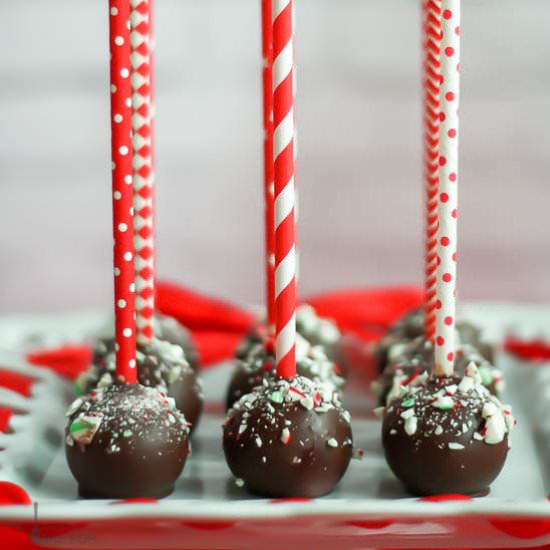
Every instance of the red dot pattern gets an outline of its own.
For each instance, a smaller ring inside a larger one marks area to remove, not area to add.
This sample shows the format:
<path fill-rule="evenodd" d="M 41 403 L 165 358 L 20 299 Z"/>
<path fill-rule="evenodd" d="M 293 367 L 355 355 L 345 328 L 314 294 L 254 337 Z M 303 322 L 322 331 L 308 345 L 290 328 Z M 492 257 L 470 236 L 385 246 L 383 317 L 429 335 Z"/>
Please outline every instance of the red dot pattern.
<path fill-rule="evenodd" d="M 111 142 L 113 210 L 114 257 L 114 295 L 116 358 L 116 373 L 119 380 L 130 383 L 137 382 L 135 363 L 136 350 L 134 244 L 133 197 L 132 159 L 133 149 L 131 137 L 132 123 L 132 114 L 130 66 L 131 51 L 130 44 L 130 9 L 129 2 L 124 0 L 109 0 L 109 40 L 111 56 L 110 69 L 111 99 Z"/>
<path fill-rule="evenodd" d="M 452 373 L 455 354 L 456 269 L 457 219 L 456 214 L 458 182 L 458 137 L 460 36 L 460 0 L 441 0 L 442 11 L 441 28 L 442 32 L 441 51 L 441 73 L 443 80 L 441 91 L 441 121 L 439 137 L 440 151 L 440 166 L 438 216 L 439 223 L 437 252 L 440 262 L 437 268 L 436 296 L 440 307 L 436 308 L 436 374 L 447 375 Z"/>

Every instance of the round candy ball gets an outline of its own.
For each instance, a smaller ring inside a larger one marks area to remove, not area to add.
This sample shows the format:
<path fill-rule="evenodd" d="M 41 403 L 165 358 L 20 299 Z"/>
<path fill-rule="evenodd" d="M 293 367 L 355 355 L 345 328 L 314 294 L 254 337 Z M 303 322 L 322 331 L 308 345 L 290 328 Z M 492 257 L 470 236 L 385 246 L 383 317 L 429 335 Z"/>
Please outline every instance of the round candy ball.
<path fill-rule="evenodd" d="M 318 497 L 331 491 L 345 473 L 352 455 L 353 443 L 349 413 L 341 406 L 337 393 L 322 387 L 301 375 L 289 380 L 273 379 L 241 398 L 228 413 L 223 430 L 223 447 L 227 463 L 234 476 L 243 481 L 248 492 L 267 497 Z"/>
<path fill-rule="evenodd" d="M 155 313 L 153 320 L 154 333 L 156 338 L 181 347 L 184 351 L 185 357 L 190 366 L 197 372 L 199 369 L 199 356 L 198 351 L 189 331 L 173 318 L 159 313 Z M 106 334 L 98 338 L 94 345 L 92 363 L 94 365 L 101 366 L 109 354 L 114 351 L 114 339 L 111 328 L 104 331 Z"/>
<path fill-rule="evenodd" d="M 509 448 L 508 435 L 515 423 L 509 406 L 505 406 L 482 385 L 475 365 L 470 364 L 463 378 L 455 377 L 445 378 L 431 377 L 424 383 L 411 388 L 401 397 L 393 401 L 386 409 L 382 427 L 382 441 L 387 464 L 410 493 L 421 496 L 454 493 L 476 496 L 487 494 L 490 486 L 503 467 Z"/>
<path fill-rule="evenodd" d="M 275 358 L 273 350 L 267 348 L 262 342 L 255 345 L 245 359 L 236 360 L 235 364 L 226 393 L 226 409 L 230 408 L 240 397 L 251 392 L 253 388 L 263 383 L 264 378 L 269 378 L 275 376 Z M 297 374 L 332 386 L 339 392 L 345 384 L 345 380 L 342 376 L 338 366 L 329 359 L 321 346 L 312 346 L 302 337 L 297 334 L 296 350 Z"/>
<path fill-rule="evenodd" d="M 184 415 L 192 430 L 197 426 L 202 410 L 203 402 L 202 385 L 196 372 L 190 367 L 180 346 L 154 338 L 150 345 L 138 344 L 136 355 L 139 383 L 149 387 L 153 387 L 166 393 L 170 397 L 174 398 L 176 406 Z M 100 363 L 92 365 L 88 370 L 79 377 L 76 383 L 77 394 L 85 394 L 97 387 L 106 387 L 115 382 L 116 370 L 116 356 L 113 349 Z"/>
<path fill-rule="evenodd" d="M 101 388 L 84 397 L 79 398 L 69 407 L 65 439 L 66 458 L 71 471 L 78 484 L 80 496 L 87 498 L 119 499 L 137 497 L 161 498 L 171 494 L 175 482 L 183 470 L 189 451 L 189 430 L 185 419 L 172 400 L 155 389 L 138 384 L 113 384 L 106 388 Z"/>
<path fill-rule="evenodd" d="M 430 374 L 434 361 L 434 347 L 432 342 L 420 337 L 409 342 L 395 362 L 388 365 L 373 386 L 374 392 L 378 395 L 380 404 L 384 405 L 401 396 L 402 392 L 401 386 L 405 386 L 413 383 L 418 384 L 417 377 L 425 373 Z M 483 384 L 493 395 L 500 396 L 504 387 L 504 383 L 501 370 L 491 365 L 483 355 L 471 345 L 467 344 L 457 350 L 455 368 L 457 375 L 463 376 L 468 365 L 472 362 L 477 366 Z"/>

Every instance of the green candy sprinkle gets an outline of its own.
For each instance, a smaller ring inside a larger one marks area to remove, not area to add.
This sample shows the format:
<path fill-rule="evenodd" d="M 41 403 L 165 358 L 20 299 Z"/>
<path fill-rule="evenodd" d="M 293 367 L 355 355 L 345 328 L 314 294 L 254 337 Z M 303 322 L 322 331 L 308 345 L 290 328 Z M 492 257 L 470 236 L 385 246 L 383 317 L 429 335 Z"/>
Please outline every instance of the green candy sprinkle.
<path fill-rule="evenodd" d="M 403 401 L 402 406 L 406 408 L 409 408 L 413 406 L 415 402 L 415 399 L 411 397 L 412 398 L 406 399 L 407 400 Z"/>
<path fill-rule="evenodd" d="M 487 386 L 491 385 L 493 381 L 493 377 L 490 369 L 486 367 L 478 367 L 478 371 L 481 377 L 482 385 Z"/>
<path fill-rule="evenodd" d="M 134 433 L 130 430 L 126 430 L 123 432 L 123 436 L 126 437 L 131 437 L 133 434 Z"/>
<path fill-rule="evenodd" d="M 283 394 L 279 391 L 274 391 L 270 396 L 270 400 L 276 403 L 283 403 L 284 399 L 284 398 Z"/>

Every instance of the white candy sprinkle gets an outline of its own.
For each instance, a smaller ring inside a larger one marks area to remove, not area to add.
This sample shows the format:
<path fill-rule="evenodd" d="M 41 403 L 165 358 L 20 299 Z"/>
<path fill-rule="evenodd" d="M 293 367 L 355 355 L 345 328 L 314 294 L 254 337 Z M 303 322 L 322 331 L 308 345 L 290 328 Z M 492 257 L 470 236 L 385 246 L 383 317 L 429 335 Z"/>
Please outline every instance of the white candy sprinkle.
<path fill-rule="evenodd" d="M 449 449 L 454 450 L 461 450 L 465 448 L 462 444 L 454 442 L 449 442 L 448 445 Z"/>
<path fill-rule="evenodd" d="M 332 448 L 336 448 L 338 447 L 338 443 L 336 439 L 335 438 L 331 438 L 327 440 L 327 445 Z"/>
<path fill-rule="evenodd" d="M 483 440 L 483 436 L 479 433 L 478 432 L 474 432 L 473 437 L 476 440 L 481 441 Z"/>
<path fill-rule="evenodd" d="M 285 427 L 286 428 L 283 428 L 281 435 L 281 439 L 282 443 L 286 445 L 290 440 L 290 433 L 289 429 Z"/>
<path fill-rule="evenodd" d="M 240 478 L 236 478 L 235 480 L 235 484 L 236 486 L 241 488 L 244 487 L 244 480 Z"/>
<path fill-rule="evenodd" d="M 255 441 L 257 447 L 260 448 L 261 448 L 263 444 L 262 439 L 258 436 L 256 436 Z"/>
<path fill-rule="evenodd" d="M 415 415 L 415 411 L 414 408 L 411 408 L 407 409 L 400 414 L 400 417 L 404 419 L 408 419 L 414 416 Z"/>
<path fill-rule="evenodd" d="M 414 435 L 416 433 L 417 429 L 417 417 L 415 416 L 411 416 L 405 420 L 404 428 L 406 433 L 410 436 Z"/>
<path fill-rule="evenodd" d="M 443 429 L 441 425 L 437 425 L 434 431 L 435 435 L 438 436 L 442 434 L 443 433 Z"/>

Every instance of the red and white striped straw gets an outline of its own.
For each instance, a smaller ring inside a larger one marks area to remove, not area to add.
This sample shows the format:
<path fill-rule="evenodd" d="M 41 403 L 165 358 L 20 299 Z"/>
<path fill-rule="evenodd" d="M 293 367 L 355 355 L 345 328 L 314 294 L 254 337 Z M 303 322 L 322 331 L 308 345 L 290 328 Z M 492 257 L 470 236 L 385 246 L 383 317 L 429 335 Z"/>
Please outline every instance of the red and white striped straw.
<path fill-rule="evenodd" d="M 264 156 L 264 162 L 265 248 L 266 292 L 267 322 L 268 334 L 272 337 L 275 333 L 275 243 L 274 220 L 274 175 L 273 152 L 273 39 L 272 0 L 262 0 L 261 7 L 262 29 L 262 45 L 263 67 L 262 75 L 263 93 Z"/>
<path fill-rule="evenodd" d="M 437 248 L 438 258 L 436 291 L 437 293 L 436 320 L 435 374 L 446 376 L 453 373 L 455 349 L 456 295 L 457 208 L 458 162 L 459 94 L 460 26 L 460 0 L 442 0 L 442 33 L 441 66 L 442 81 L 441 90 L 441 122 L 439 135 L 440 145 L 440 157 L 438 214 L 439 224 Z"/>
<path fill-rule="evenodd" d="M 132 123 L 130 68 L 130 8 L 128 0 L 109 0 L 109 40 L 111 57 L 110 66 L 111 106 L 112 183 L 113 201 L 115 331 L 116 355 L 116 375 L 121 382 L 137 383 L 136 359 L 134 245 L 132 167 L 132 155 L 133 151 L 131 135 Z"/>
<path fill-rule="evenodd" d="M 145 344 L 150 343 L 153 337 L 153 318 L 155 307 L 155 255 L 154 232 L 154 179 L 152 125 L 153 121 L 152 76 L 152 0 L 131 0 L 131 45 L 132 51 L 131 72 L 133 114 L 132 118 L 133 144 L 134 211 L 136 291 L 136 310 L 137 342 Z"/>
<path fill-rule="evenodd" d="M 440 84 L 441 76 L 440 61 L 441 39 L 441 0 L 423 0 L 423 57 L 424 143 L 424 178 L 425 200 L 425 292 L 426 296 L 425 307 L 425 340 L 434 341 L 436 328 L 436 280 L 437 258 L 437 240 L 438 218 L 437 214 L 439 173 L 439 137 L 440 115 Z"/>
<path fill-rule="evenodd" d="M 274 126 L 273 145 L 275 198 L 274 203 L 275 229 L 275 280 L 276 302 L 276 366 L 278 375 L 288 379 L 296 375 L 295 341 L 296 335 L 295 313 L 296 309 L 295 238 L 295 221 L 294 208 L 295 196 L 294 173 L 294 108 L 293 85 L 294 60 L 293 49 L 293 0 L 273 0 L 273 64 Z"/>

